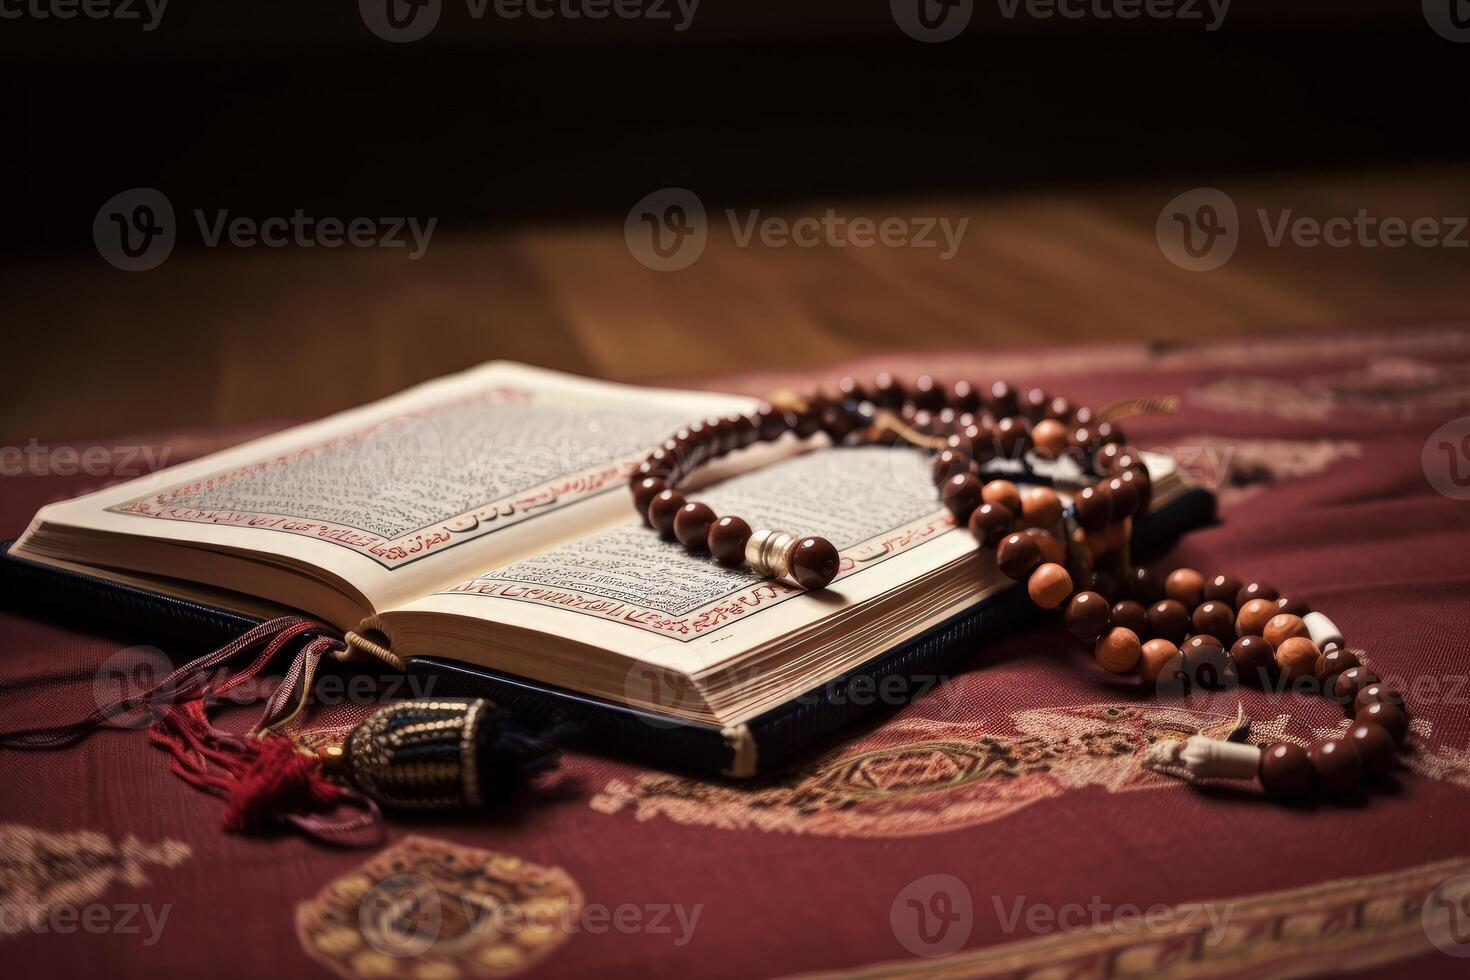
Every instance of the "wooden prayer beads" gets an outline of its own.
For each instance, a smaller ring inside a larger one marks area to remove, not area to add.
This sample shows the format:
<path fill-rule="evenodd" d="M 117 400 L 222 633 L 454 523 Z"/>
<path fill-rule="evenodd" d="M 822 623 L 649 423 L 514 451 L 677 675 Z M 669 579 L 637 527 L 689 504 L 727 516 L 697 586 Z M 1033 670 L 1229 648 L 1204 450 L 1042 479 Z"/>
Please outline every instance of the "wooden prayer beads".
<path fill-rule="evenodd" d="M 1388 772 L 1409 728 L 1403 697 L 1358 662 L 1329 618 L 1266 583 L 1179 568 L 1161 578 L 1149 568 L 1128 568 L 1125 551 L 1133 516 L 1147 512 L 1153 493 L 1147 465 L 1113 421 L 1035 388 L 1020 392 L 1004 381 L 981 387 L 961 380 L 948 387 L 925 375 L 908 387 L 884 372 L 867 384 L 847 377 L 838 384 L 836 396 L 786 397 L 753 413 L 699 421 L 676 431 L 633 470 L 629 483 L 636 511 L 658 533 L 714 560 L 810 590 L 826 588 L 841 570 L 841 555 L 823 538 L 760 528 L 685 498 L 677 487 L 698 466 L 740 448 L 792 434 L 804 440 L 821 432 L 834 444 L 913 443 L 934 452 L 930 470 L 940 503 L 994 555 L 995 565 L 1044 609 L 1062 609 L 1066 627 L 1110 673 L 1137 671 L 1147 683 L 1216 687 L 1283 679 L 1297 689 L 1315 689 L 1344 705 L 1353 719 L 1344 737 L 1319 741 L 1306 748 L 1279 742 L 1264 749 L 1193 739 L 1172 760 L 1194 774 L 1255 777 L 1270 796 L 1340 795 Z M 1089 482 L 1072 494 L 1069 507 L 1049 485 L 1020 488 L 1010 474 L 986 478 L 995 460 L 1019 461 L 1028 454 L 1046 462 L 1069 456 Z M 1123 559 L 1110 569 L 1103 559 L 1121 554 Z"/>

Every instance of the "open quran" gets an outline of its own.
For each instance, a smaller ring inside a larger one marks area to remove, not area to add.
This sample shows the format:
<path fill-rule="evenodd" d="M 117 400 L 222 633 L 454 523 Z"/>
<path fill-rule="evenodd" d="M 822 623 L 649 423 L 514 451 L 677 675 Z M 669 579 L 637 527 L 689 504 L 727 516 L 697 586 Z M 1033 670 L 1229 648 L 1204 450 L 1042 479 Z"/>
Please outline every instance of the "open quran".
<path fill-rule="evenodd" d="M 864 706 L 851 681 L 861 676 L 864 688 L 973 661 L 988 600 L 994 629 L 1019 615 L 1024 603 L 997 601 L 1015 588 L 939 504 L 924 453 L 904 446 L 829 447 L 824 436 L 751 447 L 700 470 L 696 487 L 717 513 L 740 513 L 753 525 L 824 535 L 840 552 L 840 571 L 829 588 L 813 594 L 718 564 L 661 538 L 633 512 L 627 477 L 652 446 L 691 420 L 757 409 L 750 397 L 616 385 L 497 362 L 77 499 L 44 507 L 10 550 L 10 560 L 257 620 L 293 609 L 323 619 L 394 663 L 436 678 L 447 692 L 481 692 L 524 710 L 576 716 L 603 745 L 747 776 L 833 729 Z M 1189 494 L 1167 459 L 1149 457 L 1156 515 Z"/>

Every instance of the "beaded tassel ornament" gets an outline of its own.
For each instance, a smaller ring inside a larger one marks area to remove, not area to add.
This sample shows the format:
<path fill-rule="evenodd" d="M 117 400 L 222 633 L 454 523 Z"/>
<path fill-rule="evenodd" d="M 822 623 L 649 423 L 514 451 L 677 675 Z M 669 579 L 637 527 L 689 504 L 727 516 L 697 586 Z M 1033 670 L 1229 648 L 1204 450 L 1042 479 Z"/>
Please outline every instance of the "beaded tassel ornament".
<path fill-rule="evenodd" d="M 111 701 L 75 722 L 0 733 L 0 747 L 35 750 L 66 747 L 124 717 L 146 714 L 150 741 L 170 754 L 172 771 L 196 787 L 225 799 L 224 828 L 238 832 L 259 832 L 287 826 L 334 845 L 368 845 L 382 840 L 381 807 L 415 811 L 477 808 L 505 801 L 532 777 L 556 764 L 555 730 L 538 735 L 518 727 L 488 700 L 447 698 L 398 701 L 385 705 L 345 735 L 340 744 L 329 738 L 319 748 L 310 728 L 302 728 L 294 738 L 282 733 L 309 707 L 313 680 L 323 658 L 347 662 L 354 650 L 333 628 L 305 617 L 287 616 L 259 624 L 229 644 L 177 668 L 149 690 Z M 240 686 L 260 675 L 280 654 L 299 643 L 283 681 L 268 698 L 261 718 L 246 735 L 223 730 L 210 721 L 207 709 L 227 696 L 241 704 Z M 229 667 L 248 656 L 245 667 Z"/>

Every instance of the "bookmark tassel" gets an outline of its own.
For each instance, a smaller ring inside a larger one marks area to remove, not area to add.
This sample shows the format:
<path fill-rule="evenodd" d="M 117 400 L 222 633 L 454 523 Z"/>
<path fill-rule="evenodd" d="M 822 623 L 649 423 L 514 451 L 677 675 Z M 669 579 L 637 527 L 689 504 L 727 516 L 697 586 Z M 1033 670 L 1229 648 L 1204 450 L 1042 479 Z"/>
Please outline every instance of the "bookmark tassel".
<path fill-rule="evenodd" d="M 32 750 L 65 748 L 123 716 L 147 710 L 154 719 L 148 730 L 151 742 L 171 753 L 170 770 L 197 788 L 225 798 L 224 826 L 233 832 L 259 832 L 285 823 L 330 844 L 363 845 L 378 842 L 383 836 L 382 817 L 375 803 L 355 789 L 327 780 L 321 758 L 299 749 L 291 739 L 268 730 L 295 717 L 308 698 L 311 681 L 323 655 L 344 656 L 347 649 L 339 634 L 324 624 L 296 615 L 263 622 L 224 646 L 179 667 L 148 691 L 102 705 L 86 717 L 71 723 L 0 733 L 0 747 Z M 228 732 L 210 723 L 206 706 L 256 677 L 294 641 L 310 637 L 294 657 L 284 682 L 269 699 L 263 718 L 248 736 Z M 256 656 L 242 669 L 219 674 L 229 663 L 253 652 Z"/>
<path fill-rule="evenodd" d="M 507 799 L 532 777 L 556 765 L 556 743 L 573 732 L 566 724 L 538 735 L 519 727 L 487 700 L 454 698 L 405 700 L 386 705 L 347 733 L 342 746 L 317 755 L 281 732 L 303 713 L 323 657 L 345 660 L 350 650 L 338 632 L 306 617 L 288 616 L 262 623 L 221 648 L 179 667 L 146 693 L 115 700 L 73 723 L 0 733 L 0 748 L 50 749 L 67 747 L 124 715 L 150 713 L 149 740 L 170 754 L 170 770 L 194 787 L 225 799 L 224 828 L 235 833 L 258 833 L 286 824 L 327 843 L 354 846 L 376 843 L 384 835 L 379 804 L 401 810 L 475 809 Z M 210 722 L 207 707 L 258 675 L 297 640 L 305 640 L 249 734 L 227 732 Z M 229 673 L 227 664 L 254 653 L 245 666 Z"/>

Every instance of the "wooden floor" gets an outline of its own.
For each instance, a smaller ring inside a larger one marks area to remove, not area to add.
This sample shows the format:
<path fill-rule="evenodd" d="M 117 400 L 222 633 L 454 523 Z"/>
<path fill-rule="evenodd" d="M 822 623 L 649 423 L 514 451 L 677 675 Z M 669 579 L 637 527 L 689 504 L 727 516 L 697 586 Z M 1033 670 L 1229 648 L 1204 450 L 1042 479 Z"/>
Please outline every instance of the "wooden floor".
<path fill-rule="evenodd" d="M 1231 262 L 1212 272 L 1186 272 L 1166 260 L 1154 237 L 1160 208 L 1192 183 L 940 200 L 832 202 L 843 217 L 928 216 L 970 220 L 957 255 L 943 262 L 935 249 L 740 247 L 723 213 L 711 209 L 709 241 L 702 258 L 681 272 L 653 272 L 634 261 L 620 223 L 436 235 L 422 260 L 408 262 L 402 250 L 180 250 L 150 273 L 117 272 L 96 257 L 15 265 L 0 273 L 0 301 L 14 369 L 0 391 L 0 442 L 72 438 L 330 412 L 487 359 L 509 358 L 612 379 L 641 380 L 781 366 L 801 367 L 881 350 L 1012 346 L 1106 338 L 1182 338 L 1299 326 L 1470 316 L 1470 248 L 1270 246 L 1256 213 L 1351 217 L 1359 210 L 1407 219 L 1470 215 L 1470 169 L 1432 169 L 1214 181 L 1234 198 L 1242 223 L 1240 247 Z"/>

